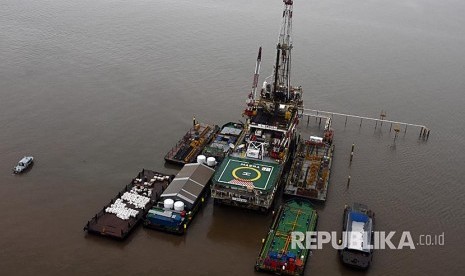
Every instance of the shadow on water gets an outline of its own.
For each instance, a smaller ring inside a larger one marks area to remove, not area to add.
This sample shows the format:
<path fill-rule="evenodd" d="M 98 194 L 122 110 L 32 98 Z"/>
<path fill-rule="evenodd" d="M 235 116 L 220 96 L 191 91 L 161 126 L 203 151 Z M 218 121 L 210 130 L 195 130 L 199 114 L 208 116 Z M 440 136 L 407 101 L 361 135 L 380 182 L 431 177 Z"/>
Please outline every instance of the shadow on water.
<path fill-rule="evenodd" d="M 84 232 L 84 238 L 87 242 L 91 242 L 98 246 L 104 247 L 107 248 L 113 248 L 117 249 L 122 250 L 133 240 L 139 229 L 140 225 L 139 225 L 132 231 L 126 239 L 122 240 L 120 240 L 106 236 L 100 236 L 96 234 L 92 234 L 90 233 Z"/>
<path fill-rule="evenodd" d="M 164 162 L 163 168 L 170 170 L 175 170 L 179 171 L 181 170 L 183 166 L 181 165 L 172 164 L 167 162 Z"/>
<path fill-rule="evenodd" d="M 257 241 L 257 237 L 249 234 L 253 233 L 257 233 L 257 229 L 261 229 L 263 230 L 258 232 L 258 236 L 265 236 L 272 220 L 272 216 L 271 212 L 265 214 L 251 210 L 242 209 L 235 207 L 219 205 L 215 205 L 213 208 L 213 214 L 211 217 L 211 223 L 207 233 L 207 238 L 217 243 L 225 243 L 249 247 Z"/>
<path fill-rule="evenodd" d="M 174 246 L 179 246 L 185 243 L 186 239 L 186 235 L 178 235 L 156 230 L 150 229 L 143 227 L 142 222 L 134 228 L 126 239 L 120 240 L 106 236 L 101 236 L 85 232 L 84 237 L 86 241 L 94 243 L 98 246 L 109 248 L 113 248 L 121 250 L 124 250 L 127 245 L 128 245 L 136 239 L 140 238 L 140 236 L 146 236 L 150 239 L 162 241 L 167 241 Z"/>
<path fill-rule="evenodd" d="M 143 231 L 145 235 L 152 239 L 159 241 L 167 242 L 176 247 L 178 247 L 186 243 L 187 236 L 185 236 L 189 233 L 187 233 L 183 235 L 179 235 L 162 231 L 151 229 L 141 227 L 141 232 Z"/>

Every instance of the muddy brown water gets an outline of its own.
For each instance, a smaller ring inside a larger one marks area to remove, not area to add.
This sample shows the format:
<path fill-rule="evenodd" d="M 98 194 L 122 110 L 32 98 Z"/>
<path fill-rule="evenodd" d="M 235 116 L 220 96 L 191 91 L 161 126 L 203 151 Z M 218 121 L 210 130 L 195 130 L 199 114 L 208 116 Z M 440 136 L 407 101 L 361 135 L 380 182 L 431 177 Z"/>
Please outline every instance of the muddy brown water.
<path fill-rule="evenodd" d="M 176 167 L 164 165 L 163 156 L 190 127 L 193 114 L 200 121 L 220 124 L 239 119 L 251 84 L 257 48 L 263 45 L 262 79 L 271 74 L 282 8 L 281 1 L 145 0 L 56 1 L 4 0 L 0 2 L 0 205 L 1 214 L 0 265 L 3 275 L 252 275 L 254 263 L 272 217 L 236 209 L 215 207 L 211 202 L 199 213 L 184 238 L 139 228 L 124 243 L 85 234 L 82 229 L 86 222 L 143 168 L 176 174 Z M 414 250 L 383 250 L 375 253 L 373 266 L 365 273 L 355 272 L 341 265 L 334 250 L 329 247 L 314 251 L 305 275 L 459 275 L 465 272 L 462 256 L 465 213 L 463 206 L 465 150 L 464 111 L 465 102 L 464 5 L 461 1 L 330 1 L 294 1 L 294 21 L 293 84 L 303 86 L 306 107 L 377 117 L 383 108 L 390 119 L 429 125 L 432 130 L 428 142 L 418 141 L 419 131 L 413 128 L 401 133 L 394 144 L 388 125 L 375 129 L 373 124 L 351 120 L 344 127 L 344 118 L 335 118 L 335 157 L 327 203 L 319 206 L 319 230 L 340 231 L 343 205 L 357 200 L 368 205 L 377 213 L 377 230 L 410 231 L 416 242 L 420 234 L 445 234 L 445 246 L 419 246 Z M 25 154 L 33 154 L 37 161 L 30 171 L 20 176 L 11 175 L 12 166 Z M 318 125 L 312 120 L 310 125 L 301 124 L 304 135 L 309 135 Z M 354 162 L 348 166 L 351 143 L 356 143 Z M 350 188 L 345 185 L 348 174 L 352 177 Z"/>

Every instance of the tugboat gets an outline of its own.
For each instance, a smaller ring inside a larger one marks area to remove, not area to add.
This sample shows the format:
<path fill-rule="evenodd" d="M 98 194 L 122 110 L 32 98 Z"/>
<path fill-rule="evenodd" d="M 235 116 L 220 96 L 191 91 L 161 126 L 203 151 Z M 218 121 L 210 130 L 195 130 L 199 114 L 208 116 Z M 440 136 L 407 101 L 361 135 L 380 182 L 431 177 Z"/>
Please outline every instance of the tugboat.
<path fill-rule="evenodd" d="M 276 62 L 272 76 L 265 79 L 263 86 L 257 97 L 257 86 L 261 60 L 261 46 L 259 49 L 252 88 L 246 102 L 247 107 L 244 113 L 246 120 L 243 139 L 238 142 L 238 146 L 226 157 L 217 170 L 213 178 L 212 195 L 216 203 L 236 206 L 266 212 L 271 207 L 282 176 L 283 170 L 295 149 L 296 137 L 296 129 L 298 122 L 299 112 L 303 109 L 302 88 L 291 86 L 290 76 L 292 43 L 291 38 L 293 0 L 284 0 L 284 6 L 283 19 L 277 47 Z"/>
<path fill-rule="evenodd" d="M 296 231 L 304 233 L 308 231 L 316 231 L 318 216 L 316 211 L 308 200 L 302 199 L 294 199 L 286 202 L 280 207 L 275 217 L 266 239 L 264 242 L 255 266 L 255 270 L 270 272 L 279 275 L 303 275 L 306 263 L 310 255 L 310 249 L 291 248 L 292 232 Z"/>
<path fill-rule="evenodd" d="M 375 214 L 364 205 L 359 203 L 354 203 L 352 207 L 346 205 L 343 218 L 343 225 L 342 244 L 343 248 L 339 250 L 339 254 L 343 263 L 349 266 L 360 269 L 367 269 L 371 264 L 373 255 L 374 235 L 374 228 Z"/>

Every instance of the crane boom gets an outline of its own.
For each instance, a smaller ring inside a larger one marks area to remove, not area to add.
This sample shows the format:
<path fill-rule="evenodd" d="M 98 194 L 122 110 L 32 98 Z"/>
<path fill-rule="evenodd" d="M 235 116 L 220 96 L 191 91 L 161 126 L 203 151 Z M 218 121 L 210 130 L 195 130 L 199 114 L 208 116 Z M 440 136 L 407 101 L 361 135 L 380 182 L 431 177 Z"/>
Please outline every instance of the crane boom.
<path fill-rule="evenodd" d="M 261 59 L 261 55 L 262 47 L 259 47 L 259 50 L 256 64 L 254 76 L 252 90 L 253 98 L 255 101 L 256 97 L 256 93 L 258 82 L 259 75 L 260 69 Z"/>

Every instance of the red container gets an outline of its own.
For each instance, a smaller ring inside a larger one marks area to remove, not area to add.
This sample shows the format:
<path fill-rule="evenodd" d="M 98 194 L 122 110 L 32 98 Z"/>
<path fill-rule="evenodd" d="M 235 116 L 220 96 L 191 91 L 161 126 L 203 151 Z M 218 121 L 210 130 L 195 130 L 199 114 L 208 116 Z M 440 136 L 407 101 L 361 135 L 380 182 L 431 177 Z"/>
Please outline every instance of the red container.
<path fill-rule="evenodd" d="M 276 270 L 278 264 L 276 260 L 272 260 L 271 263 L 271 267 Z"/>

